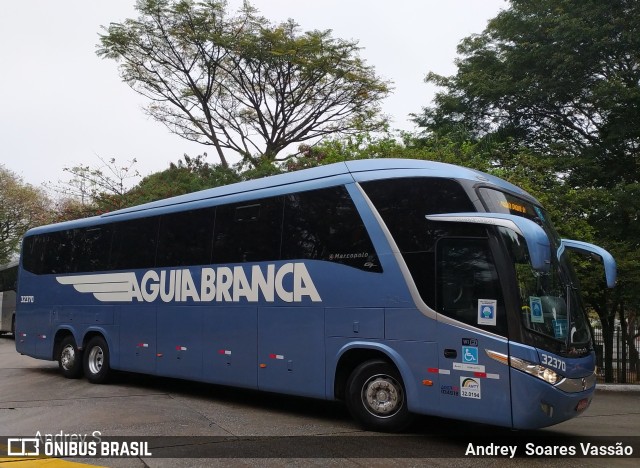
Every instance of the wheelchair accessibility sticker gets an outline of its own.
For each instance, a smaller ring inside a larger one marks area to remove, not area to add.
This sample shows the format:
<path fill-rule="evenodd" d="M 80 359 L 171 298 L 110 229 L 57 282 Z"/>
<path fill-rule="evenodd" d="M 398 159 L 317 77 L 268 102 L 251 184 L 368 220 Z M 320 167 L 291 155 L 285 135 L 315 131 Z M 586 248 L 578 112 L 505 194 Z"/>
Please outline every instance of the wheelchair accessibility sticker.
<path fill-rule="evenodd" d="M 462 359 L 463 363 L 474 364 L 478 364 L 478 348 L 474 347 L 462 346 Z"/>

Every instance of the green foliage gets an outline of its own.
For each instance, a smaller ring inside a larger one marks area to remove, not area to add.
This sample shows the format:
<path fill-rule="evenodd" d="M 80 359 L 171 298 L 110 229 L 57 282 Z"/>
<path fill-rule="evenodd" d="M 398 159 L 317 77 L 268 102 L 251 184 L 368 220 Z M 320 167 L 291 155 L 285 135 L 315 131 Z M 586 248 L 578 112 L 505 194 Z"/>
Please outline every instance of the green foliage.
<path fill-rule="evenodd" d="M 386 133 L 380 135 L 367 132 L 362 132 L 343 138 L 337 138 L 325 139 L 315 146 L 301 145 L 297 156 L 288 160 L 285 166 L 288 171 L 304 169 L 348 160 L 386 158 L 409 158 L 413 152 L 390 134 Z M 419 151 L 412 157 L 419 159 Z"/>
<path fill-rule="evenodd" d="M 284 172 L 282 168 L 270 161 L 264 159 L 257 161 L 256 165 L 240 163 L 234 167 L 235 172 L 241 180 L 251 180 L 276 175 Z"/>
<path fill-rule="evenodd" d="M 362 159 L 395 158 L 426 160 L 462 165 L 480 170 L 487 170 L 487 161 L 479 155 L 474 144 L 467 142 L 457 143 L 444 138 L 436 141 L 432 139 L 418 138 L 411 134 L 405 132 L 395 135 L 388 131 L 381 133 L 362 132 L 343 138 L 326 139 L 313 146 L 302 145 L 296 157 L 289 159 L 284 166 L 288 171 L 298 170 L 342 161 Z"/>
<path fill-rule="evenodd" d="M 176 164 L 171 163 L 167 170 L 155 173 L 146 177 L 135 187 L 128 192 L 128 200 L 131 205 L 136 205 L 193 192 L 240 181 L 241 177 L 235 170 L 218 165 L 211 165 L 205 162 L 206 153 L 192 158 L 184 154 L 184 161 L 180 161 Z"/>
<path fill-rule="evenodd" d="M 84 203 L 75 198 L 69 197 L 65 197 L 56 201 L 51 222 L 55 223 L 73 220 L 97 215 L 102 213 L 96 204 L 90 203 L 91 204 Z"/>
<path fill-rule="evenodd" d="M 602 180 L 602 175 L 609 179 L 612 171 L 621 173 L 613 168 L 601 169 L 611 162 L 619 168 L 629 160 L 640 142 L 640 130 L 636 124 L 640 111 L 639 69 L 637 65 L 640 51 L 640 4 L 634 1 L 616 0 L 605 2 L 594 0 L 513 0 L 511 8 L 502 12 L 492 20 L 482 34 L 469 37 L 459 45 L 458 73 L 450 78 L 429 74 L 426 80 L 443 87 L 445 91 L 437 95 L 434 107 L 426 109 L 420 121 L 429 131 L 450 133 L 461 127 L 477 140 L 491 134 L 494 139 L 514 138 L 518 143 L 543 154 L 562 156 L 569 170 L 579 169 L 586 181 Z"/>
<path fill-rule="evenodd" d="M 49 209 L 50 201 L 43 191 L 23 182 L 21 178 L 0 164 L 0 264 L 6 263 L 17 255 L 21 238 L 27 230 L 33 227 L 44 224 L 49 220 Z"/>
<path fill-rule="evenodd" d="M 136 91 L 150 99 L 147 112 L 175 133 L 189 140 L 213 146 L 222 166 L 229 167 L 225 152 L 230 151 L 240 156 L 243 163 L 258 167 L 264 162 L 275 163 L 281 152 L 291 145 L 315 140 L 326 135 L 349 133 L 361 128 L 372 129 L 380 125 L 379 102 L 390 92 L 388 83 L 376 76 L 373 69 L 365 64 L 359 56 L 357 43 L 332 37 L 330 31 L 310 31 L 302 33 L 292 20 L 275 25 L 261 17 L 247 1 L 235 17 L 227 13 L 227 2 L 212 0 L 197 2 L 186 0 L 140 0 L 135 4 L 140 16 L 120 24 L 112 23 L 100 37 L 99 56 L 119 61 L 122 79 Z"/>

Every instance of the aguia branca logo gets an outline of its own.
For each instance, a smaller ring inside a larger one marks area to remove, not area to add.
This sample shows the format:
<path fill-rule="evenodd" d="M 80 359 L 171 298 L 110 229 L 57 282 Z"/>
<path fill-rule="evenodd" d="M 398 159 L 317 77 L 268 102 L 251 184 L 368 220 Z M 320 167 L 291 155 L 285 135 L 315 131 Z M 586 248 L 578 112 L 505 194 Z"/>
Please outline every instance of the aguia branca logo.
<path fill-rule="evenodd" d="M 301 302 L 305 297 L 314 302 L 321 302 L 321 298 L 304 263 L 286 263 L 278 267 L 273 264 L 252 266 L 248 276 L 242 266 L 209 268 L 202 268 L 197 282 L 189 269 L 149 270 L 144 273 L 139 281 L 134 272 L 126 272 L 55 277 L 59 284 L 72 285 L 77 292 L 90 293 L 100 302 L 153 302 L 159 300 L 166 302 L 238 302 L 242 300 L 257 302 L 261 295 L 265 302 L 274 302 L 276 297 L 285 302 Z"/>

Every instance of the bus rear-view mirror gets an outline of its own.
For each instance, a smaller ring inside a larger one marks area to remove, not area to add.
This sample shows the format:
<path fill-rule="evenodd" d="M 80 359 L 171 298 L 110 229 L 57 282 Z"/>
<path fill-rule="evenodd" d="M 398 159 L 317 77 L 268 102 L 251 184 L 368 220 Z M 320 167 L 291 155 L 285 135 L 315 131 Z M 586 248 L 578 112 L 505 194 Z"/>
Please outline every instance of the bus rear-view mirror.
<path fill-rule="evenodd" d="M 600 259 L 604 265 L 606 282 L 608 287 L 612 288 L 615 286 L 617 278 L 617 267 L 614 257 L 606 250 L 596 245 L 580 241 L 566 239 L 562 239 L 560 248 L 558 250 L 558 257 L 559 259 L 565 249 L 574 250 L 582 254 L 593 255 Z"/>
<path fill-rule="evenodd" d="M 508 214 L 488 213 L 448 213 L 446 214 L 427 215 L 426 219 L 431 221 L 440 222 L 450 222 L 480 224 L 490 226 L 496 226 L 505 228 L 514 231 L 525 239 L 531 263 L 533 269 L 544 272 L 549 271 L 551 262 L 550 259 L 551 252 L 549 238 L 541 226 L 531 220 L 518 216 Z"/>

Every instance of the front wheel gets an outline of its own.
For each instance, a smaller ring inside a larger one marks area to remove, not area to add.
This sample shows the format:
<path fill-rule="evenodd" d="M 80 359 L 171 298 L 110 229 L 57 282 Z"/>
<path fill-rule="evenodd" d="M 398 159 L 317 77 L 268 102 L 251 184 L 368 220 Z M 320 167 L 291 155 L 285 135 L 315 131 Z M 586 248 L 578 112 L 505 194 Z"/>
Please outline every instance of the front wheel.
<path fill-rule="evenodd" d="M 400 374 L 392 364 L 382 360 L 372 360 L 363 363 L 356 368 L 349 377 L 346 387 L 346 404 L 351 414 L 365 429 L 386 432 L 400 432 L 410 424 L 413 417 L 407 408 L 405 391 Z"/>
<path fill-rule="evenodd" d="M 107 382 L 110 375 L 109 352 L 108 346 L 105 340 L 100 336 L 95 336 L 89 340 L 84 352 L 84 373 L 90 383 L 101 384 Z"/>
<path fill-rule="evenodd" d="M 77 348 L 75 340 L 70 334 L 69 336 L 64 337 L 59 348 L 58 359 L 59 367 L 64 377 L 71 379 L 79 378 L 82 374 L 82 352 Z"/>

